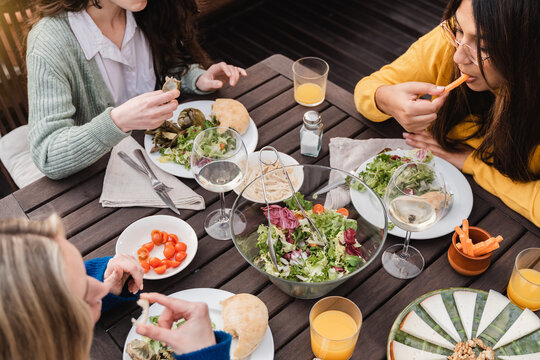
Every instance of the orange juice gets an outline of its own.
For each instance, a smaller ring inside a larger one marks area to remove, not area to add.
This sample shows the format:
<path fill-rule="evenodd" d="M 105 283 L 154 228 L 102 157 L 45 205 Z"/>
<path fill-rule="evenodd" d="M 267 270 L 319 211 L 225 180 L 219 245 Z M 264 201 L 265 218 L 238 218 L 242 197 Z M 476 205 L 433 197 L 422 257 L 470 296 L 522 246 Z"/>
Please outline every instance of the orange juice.
<path fill-rule="evenodd" d="M 318 357 L 324 360 L 346 360 L 350 358 L 354 350 L 358 334 L 358 327 L 356 321 L 349 315 L 343 311 L 333 310 L 329 310 L 318 314 L 312 322 L 311 331 L 311 343 L 314 354 Z"/>
<path fill-rule="evenodd" d="M 507 288 L 507 294 L 511 301 L 522 308 L 526 307 L 534 311 L 539 310 L 540 308 L 540 285 L 534 285 L 536 284 L 540 284 L 540 272 L 533 269 L 525 269 L 519 269 L 519 274 L 515 269 L 512 275 Z"/>
<path fill-rule="evenodd" d="M 312 83 L 306 83 L 299 85 L 294 89 L 294 93 L 295 99 L 298 103 L 305 105 L 316 105 L 320 103 L 324 100 L 324 93 L 322 89 L 319 85 Z"/>

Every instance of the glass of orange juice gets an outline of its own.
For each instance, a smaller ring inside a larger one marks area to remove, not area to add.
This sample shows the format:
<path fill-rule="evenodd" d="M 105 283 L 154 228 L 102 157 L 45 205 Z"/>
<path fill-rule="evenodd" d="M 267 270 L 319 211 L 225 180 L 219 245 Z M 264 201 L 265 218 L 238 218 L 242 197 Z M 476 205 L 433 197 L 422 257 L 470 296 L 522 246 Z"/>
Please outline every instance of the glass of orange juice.
<path fill-rule="evenodd" d="M 312 308 L 310 314 L 310 329 L 312 352 L 319 358 L 323 360 L 345 360 L 350 359 L 354 351 L 362 321 L 362 315 L 360 310 L 355 303 L 346 298 L 337 296 L 332 296 L 319 300 Z"/>
<path fill-rule="evenodd" d="M 540 310 L 540 248 L 530 248 L 521 251 L 516 258 L 513 270 L 507 289 L 507 294 L 510 300 L 521 308 L 528 308 L 533 311 Z"/>
<path fill-rule="evenodd" d="M 293 65 L 294 95 L 296 102 L 301 105 L 311 107 L 319 105 L 324 101 L 329 67 L 328 62 L 316 57 L 305 57 L 296 61 Z"/>

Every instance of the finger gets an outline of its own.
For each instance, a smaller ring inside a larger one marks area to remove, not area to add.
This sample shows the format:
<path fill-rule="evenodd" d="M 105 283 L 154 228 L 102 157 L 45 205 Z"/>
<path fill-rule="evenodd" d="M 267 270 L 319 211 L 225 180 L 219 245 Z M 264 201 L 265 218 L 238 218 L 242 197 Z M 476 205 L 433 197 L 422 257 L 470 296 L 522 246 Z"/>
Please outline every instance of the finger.
<path fill-rule="evenodd" d="M 126 262 L 126 267 L 124 267 L 124 271 L 129 274 L 132 278 L 135 285 L 135 291 L 129 290 L 132 292 L 137 292 L 137 290 L 142 290 L 143 288 L 143 279 L 144 271 L 138 262 L 137 263 L 133 261 L 135 259 L 131 259 Z"/>
<path fill-rule="evenodd" d="M 247 73 L 245 69 L 241 68 L 237 68 L 242 76 L 245 76 L 243 77 L 247 76 Z"/>
<path fill-rule="evenodd" d="M 149 324 L 140 324 L 142 325 L 137 325 L 136 330 L 137 333 L 143 336 L 166 343 L 172 342 L 174 336 L 173 331 L 169 328 L 164 328 Z"/>
<path fill-rule="evenodd" d="M 437 103 L 433 103 L 433 102 L 429 100 L 420 99 L 416 99 L 412 101 L 411 101 L 408 108 L 405 110 L 412 114 L 417 115 L 421 115 L 436 114 L 438 109 L 437 107 Z"/>
<path fill-rule="evenodd" d="M 416 98 L 418 95 L 422 95 L 426 94 L 431 95 L 438 95 L 442 94 L 444 90 L 444 86 L 438 86 L 434 84 L 422 82 L 408 82 L 406 86 L 407 90 L 410 94 Z"/>
<path fill-rule="evenodd" d="M 172 298 L 158 293 L 145 293 L 141 294 L 141 298 L 146 299 L 152 303 L 158 303 L 162 305 L 167 309 L 174 311 L 175 316 L 180 315 L 179 319 L 183 316 L 186 320 L 190 317 L 193 303 L 185 300 Z"/>
<path fill-rule="evenodd" d="M 447 98 L 449 93 L 444 93 L 444 94 L 438 97 L 432 101 L 432 103 L 435 107 L 437 112 L 441 107 L 443 105 Z"/>
<path fill-rule="evenodd" d="M 207 84 L 208 84 L 208 88 L 213 89 L 219 89 L 223 86 L 223 82 L 219 80 L 209 80 Z"/>
<path fill-rule="evenodd" d="M 232 74 L 231 75 L 231 70 L 229 69 L 229 65 L 228 65 L 224 62 L 222 62 L 218 64 L 221 70 L 230 78 Z"/>
<path fill-rule="evenodd" d="M 164 103 L 168 103 L 175 99 L 179 96 L 179 91 L 177 90 L 173 90 L 173 91 L 157 93 L 148 99 L 148 104 L 150 107 L 157 106 L 164 104 Z"/>
<path fill-rule="evenodd" d="M 239 72 L 237 68 L 235 67 L 231 67 L 232 73 L 231 79 L 230 81 L 230 85 L 233 86 L 238 82 L 239 78 Z"/>

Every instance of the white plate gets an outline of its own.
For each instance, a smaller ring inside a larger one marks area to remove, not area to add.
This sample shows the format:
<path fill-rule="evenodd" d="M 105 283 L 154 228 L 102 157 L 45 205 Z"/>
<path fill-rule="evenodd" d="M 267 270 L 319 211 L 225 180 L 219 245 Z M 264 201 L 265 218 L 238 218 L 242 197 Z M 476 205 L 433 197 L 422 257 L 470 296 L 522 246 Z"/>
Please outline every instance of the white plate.
<path fill-rule="evenodd" d="M 198 243 L 197 237 L 195 232 L 189 224 L 183 220 L 172 216 L 164 215 L 155 215 L 139 219 L 130 225 L 122 232 L 117 241 L 116 246 L 116 254 L 123 253 L 129 254 L 137 257 L 137 251 L 142 245 L 151 241 L 151 234 L 152 230 L 166 231 L 168 233 L 172 233 L 177 235 L 180 241 L 184 242 L 187 246 L 186 252 L 187 256 L 178 268 L 168 268 L 164 274 L 158 274 L 152 269 L 142 277 L 149 280 L 168 278 L 178 273 L 188 266 L 193 259 L 197 251 Z M 163 259 L 164 257 L 163 253 L 164 245 L 156 246 L 150 253 L 150 257 L 154 256 Z"/>
<path fill-rule="evenodd" d="M 172 162 L 162 163 L 158 160 L 161 155 L 159 151 L 153 153 L 149 153 L 153 146 L 152 138 L 154 136 L 146 134 L 144 140 L 144 146 L 147 153 L 154 164 L 166 172 L 179 177 L 186 178 L 194 178 L 192 172 L 184 167 L 185 166 Z M 206 100 L 198 100 L 179 104 L 176 110 L 174 111 L 173 116 L 170 120 L 174 120 L 175 123 L 181 111 L 187 108 L 196 108 L 202 111 L 206 118 L 209 119 L 211 114 L 214 101 Z M 242 135 L 242 139 L 246 147 L 248 154 L 254 152 L 258 142 L 258 131 L 254 122 L 250 117 L 250 123 L 246 132 Z"/>
<path fill-rule="evenodd" d="M 455 226 L 460 226 L 463 219 L 467 219 L 471 211 L 473 203 L 473 196 L 471 188 L 468 182 L 462 173 L 455 167 L 444 159 L 434 156 L 434 159 L 429 163 L 440 172 L 447 186 L 447 191 L 453 193 L 453 203 L 448 213 L 443 216 L 434 226 L 424 231 L 412 233 L 411 239 L 418 240 L 433 239 L 453 232 Z M 372 213 L 370 203 L 368 196 L 365 192 L 359 192 L 351 189 L 350 192 L 352 202 L 356 210 L 368 221 L 372 223 L 378 222 L 371 217 Z M 405 231 L 396 226 L 388 233 L 400 237 L 405 238 Z M 392 155 L 409 156 L 410 150 L 399 150 L 387 152 Z M 374 156 L 361 165 L 355 173 L 365 170 L 368 163 L 373 162 Z"/>
<path fill-rule="evenodd" d="M 206 302 L 209 308 L 209 313 L 211 321 L 215 324 L 216 330 L 223 330 L 222 307 L 220 302 L 234 295 L 233 293 L 219 289 L 205 288 L 196 288 L 177 292 L 168 296 L 188 301 L 197 302 Z M 242 360 L 272 360 L 274 357 L 274 344 L 271 331 L 268 326 L 263 340 L 256 350 L 249 356 Z M 126 353 L 127 344 L 136 339 L 141 339 L 142 337 L 136 333 L 133 325 L 124 344 L 123 360 L 132 360 L 130 356 Z M 154 304 L 150 306 L 149 312 L 150 316 L 160 315 L 164 308 L 159 304 Z M 237 343 L 237 339 L 233 338 L 231 348 L 231 357 Z"/>
<path fill-rule="evenodd" d="M 304 175 L 302 167 L 298 166 L 293 168 L 292 174 L 290 174 L 295 192 L 299 190 L 303 183 L 304 179 Z M 258 168 L 259 164 L 259 151 L 249 154 L 248 159 L 249 169 Z M 299 163 L 292 157 L 284 153 L 278 152 L 281 160 L 284 166 L 299 165 Z M 271 162 L 275 157 L 273 151 L 264 151 L 262 155 L 262 160 L 266 162 Z M 264 203 L 263 195 L 261 198 L 254 198 L 244 195 L 243 195 L 244 198 L 253 202 Z M 233 189 L 236 194 L 239 194 L 249 182 L 244 182 L 237 188 Z M 273 201 L 269 201 L 269 203 L 276 203 L 290 197 L 290 189 L 285 197 Z M 288 190 L 289 189 L 288 183 L 286 185 Z"/>

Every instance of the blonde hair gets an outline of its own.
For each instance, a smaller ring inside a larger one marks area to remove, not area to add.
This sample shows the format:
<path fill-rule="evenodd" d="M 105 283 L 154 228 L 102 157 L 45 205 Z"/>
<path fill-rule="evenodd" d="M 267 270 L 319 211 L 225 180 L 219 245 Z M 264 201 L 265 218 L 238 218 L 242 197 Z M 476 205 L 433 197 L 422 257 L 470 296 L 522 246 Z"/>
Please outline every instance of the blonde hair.
<path fill-rule="evenodd" d="M 60 218 L 55 214 L 44 221 L 32 221 L 25 219 L 0 220 L 0 358 L 8 360 L 22 360 L 38 358 L 45 360 L 88 360 L 93 333 L 93 322 L 88 305 L 71 291 L 67 278 L 61 249 L 56 239 L 65 235 Z"/>

